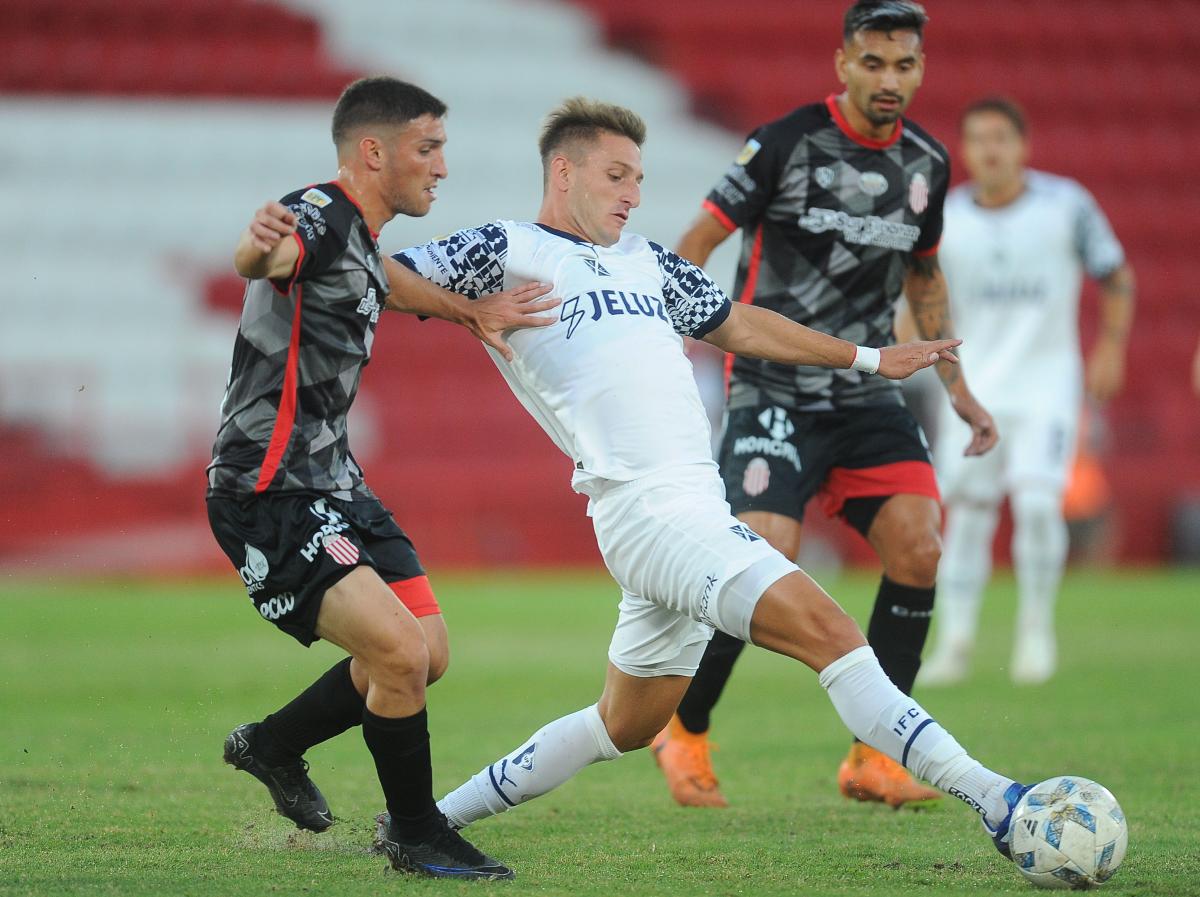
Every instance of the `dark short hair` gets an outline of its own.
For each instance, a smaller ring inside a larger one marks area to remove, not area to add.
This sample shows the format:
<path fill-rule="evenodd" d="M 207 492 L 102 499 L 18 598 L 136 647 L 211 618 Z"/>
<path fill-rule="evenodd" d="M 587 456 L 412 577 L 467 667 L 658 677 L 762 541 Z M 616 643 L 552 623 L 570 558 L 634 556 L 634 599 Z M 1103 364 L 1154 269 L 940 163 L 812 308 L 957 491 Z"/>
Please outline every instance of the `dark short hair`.
<path fill-rule="evenodd" d="M 602 133 L 611 133 L 626 137 L 641 148 L 646 136 L 645 122 L 635 113 L 624 107 L 576 96 L 566 100 L 548 115 L 543 126 L 538 146 L 543 165 L 547 165 L 554 152 L 575 141 L 593 141 Z"/>
<path fill-rule="evenodd" d="M 334 145 L 340 147 L 355 130 L 365 125 L 401 126 L 424 115 L 440 118 L 446 114 L 447 108 L 443 102 L 418 86 L 387 76 L 375 76 L 360 79 L 347 86 L 337 101 L 332 120 L 332 134 Z"/>
<path fill-rule="evenodd" d="M 919 39 L 923 40 L 923 29 L 929 18 L 921 4 L 910 0 L 859 0 L 845 12 L 843 27 L 844 41 L 850 41 L 855 33 L 862 30 L 889 32 L 900 30 L 913 30 Z"/>
<path fill-rule="evenodd" d="M 1023 138 L 1027 133 L 1027 122 L 1025 114 L 1021 106 L 1014 100 L 1000 96 L 988 96 L 976 100 L 969 104 L 963 111 L 960 117 L 960 131 L 964 125 L 967 119 L 974 114 L 985 112 L 994 112 L 1007 118 Z"/>

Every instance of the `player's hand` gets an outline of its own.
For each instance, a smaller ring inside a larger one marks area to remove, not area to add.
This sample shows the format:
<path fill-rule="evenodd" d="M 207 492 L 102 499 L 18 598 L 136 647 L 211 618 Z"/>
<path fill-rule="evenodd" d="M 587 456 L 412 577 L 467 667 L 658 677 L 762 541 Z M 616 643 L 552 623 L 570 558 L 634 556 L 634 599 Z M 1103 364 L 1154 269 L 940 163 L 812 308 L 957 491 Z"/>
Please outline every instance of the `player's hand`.
<path fill-rule="evenodd" d="M 1125 375 L 1125 353 L 1123 345 L 1102 338 L 1093 349 L 1087 361 L 1085 380 L 1087 391 L 1097 401 L 1106 402 L 1115 396 L 1123 386 Z"/>
<path fill-rule="evenodd" d="M 949 395 L 952 406 L 961 419 L 971 427 L 972 437 L 964 452 L 964 456 L 970 457 L 984 454 L 995 446 L 999 438 L 999 434 L 993 418 L 965 387 L 965 382 L 959 381 L 959 388 L 950 390 Z"/>
<path fill-rule="evenodd" d="M 880 348 L 880 363 L 877 373 L 889 379 L 897 380 L 907 378 L 917 371 L 943 360 L 957 365 L 958 359 L 951 350 L 961 344 L 961 339 L 945 339 L 929 341 L 916 341 Z"/>
<path fill-rule="evenodd" d="M 561 299 L 554 297 L 545 297 L 553 285 L 537 282 L 533 282 L 515 288 L 483 297 L 470 304 L 471 317 L 465 324 L 477 338 L 500 353 L 508 361 L 512 361 L 512 352 L 503 338 L 505 333 L 512 330 L 548 326 L 558 321 L 558 317 L 540 314 L 561 305 Z"/>
<path fill-rule="evenodd" d="M 295 215 L 284 205 L 276 201 L 270 201 L 256 212 L 248 228 L 251 244 L 264 254 L 270 253 L 282 239 L 289 236 L 296 231 L 297 223 Z"/>

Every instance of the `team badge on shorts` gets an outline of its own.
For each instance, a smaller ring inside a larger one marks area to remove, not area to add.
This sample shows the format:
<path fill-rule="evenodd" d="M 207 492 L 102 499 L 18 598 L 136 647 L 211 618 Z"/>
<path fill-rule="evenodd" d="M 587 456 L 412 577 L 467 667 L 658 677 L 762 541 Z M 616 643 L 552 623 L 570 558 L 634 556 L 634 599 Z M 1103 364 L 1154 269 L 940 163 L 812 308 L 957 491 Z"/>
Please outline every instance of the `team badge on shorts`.
<path fill-rule="evenodd" d="M 909 205 L 914 213 L 920 214 L 928 207 L 929 187 L 927 179 L 922 173 L 918 172 L 912 178 L 909 189 Z"/>
<path fill-rule="evenodd" d="M 749 462 L 744 474 L 742 486 L 745 494 L 752 497 L 760 495 L 768 489 L 770 478 L 770 466 L 764 457 L 756 457 Z"/>
<path fill-rule="evenodd" d="M 359 550 L 353 542 L 341 535 L 337 535 L 325 539 L 324 545 L 325 551 L 339 564 L 347 566 L 357 563 L 359 556 Z"/>

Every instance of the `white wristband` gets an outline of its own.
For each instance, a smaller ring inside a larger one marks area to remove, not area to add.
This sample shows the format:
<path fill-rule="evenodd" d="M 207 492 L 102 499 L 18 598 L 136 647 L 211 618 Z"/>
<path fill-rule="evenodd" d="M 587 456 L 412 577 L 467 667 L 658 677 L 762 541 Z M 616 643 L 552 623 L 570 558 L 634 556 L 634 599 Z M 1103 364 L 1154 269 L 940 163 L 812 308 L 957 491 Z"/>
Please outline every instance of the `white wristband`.
<path fill-rule="evenodd" d="M 875 374 L 878 370 L 881 358 L 880 350 L 876 348 L 861 346 L 856 346 L 856 353 L 850 368 L 855 370 L 870 374 Z"/>

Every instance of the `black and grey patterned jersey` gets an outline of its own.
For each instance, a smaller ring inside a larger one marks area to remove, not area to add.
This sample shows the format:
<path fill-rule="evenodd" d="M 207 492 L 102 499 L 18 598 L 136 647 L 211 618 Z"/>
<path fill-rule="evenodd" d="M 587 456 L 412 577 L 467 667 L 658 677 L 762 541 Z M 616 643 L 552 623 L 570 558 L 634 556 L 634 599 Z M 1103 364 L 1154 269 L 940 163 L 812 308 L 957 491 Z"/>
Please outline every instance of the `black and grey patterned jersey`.
<path fill-rule="evenodd" d="M 909 257 L 935 253 L 941 235 L 943 206 L 949 178 L 949 162 L 945 147 L 912 122 L 903 118 L 889 141 L 871 141 L 854 132 L 831 95 L 824 103 L 807 105 L 754 131 L 732 167 L 705 200 L 704 207 L 731 231 L 741 228 L 745 237 L 734 293 L 739 300 L 767 307 L 805 325 L 861 345 L 881 347 L 892 343 L 893 302 L 900 295 Z M 853 371 L 790 366 L 739 357 L 732 361 L 729 407 L 747 406 L 768 401 L 800 411 L 902 403 L 898 386 L 890 380 Z"/>
<path fill-rule="evenodd" d="M 593 494 L 601 482 L 627 481 L 660 469 L 691 464 L 713 465 L 707 417 L 680 336 L 703 337 L 727 319 L 732 303 L 700 268 L 635 234 L 624 233 L 615 245 L 603 246 L 541 224 L 502 221 L 466 230 L 398 254 L 395 258 L 435 283 L 470 297 L 535 281 L 551 284 L 562 305 L 547 314 L 554 321 L 549 326 L 512 331 L 505 336 L 514 356 L 510 362 L 491 350 L 493 359 L 520 402 L 573 462 L 575 489 Z"/>
<path fill-rule="evenodd" d="M 209 494 L 244 494 L 299 491 L 325 493 L 344 500 L 373 497 L 348 446 L 347 415 L 359 386 L 362 370 L 369 361 L 375 328 L 389 287 L 376 241 L 355 202 L 334 182 L 298 190 L 280 200 L 296 215 L 300 256 L 292 279 L 286 282 L 248 281 L 219 430 L 208 472 Z"/>

